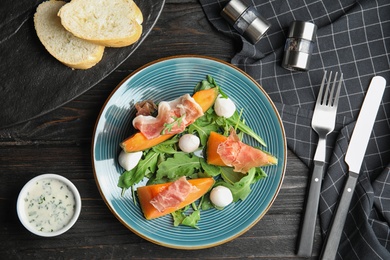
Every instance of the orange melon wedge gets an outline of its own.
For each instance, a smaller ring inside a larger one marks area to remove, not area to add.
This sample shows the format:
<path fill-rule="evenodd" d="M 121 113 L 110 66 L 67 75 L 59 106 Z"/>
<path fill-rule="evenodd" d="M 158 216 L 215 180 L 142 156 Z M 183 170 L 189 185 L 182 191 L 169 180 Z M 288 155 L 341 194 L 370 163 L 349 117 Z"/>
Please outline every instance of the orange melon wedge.
<path fill-rule="evenodd" d="M 138 132 L 126 139 L 121 143 L 120 144 L 121 147 L 124 151 L 129 153 L 132 152 L 142 151 L 152 147 L 161 143 L 169 139 L 173 136 L 173 134 L 161 135 L 155 138 L 151 139 L 147 139 L 141 132 Z"/>
<path fill-rule="evenodd" d="M 192 203 L 197 200 L 201 197 L 208 192 L 215 182 L 213 178 L 201 178 L 197 179 L 192 179 L 187 181 L 197 188 L 197 189 L 189 194 L 186 199 L 177 206 L 168 208 L 162 212 L 158 211 L 150 202 L 154 197 L 171 184 L 172 183 L 167 183 L 138 187 L 137 192 L 141 208 L 145 218 L 149 220 L 153 219 L 169 214 L 186 206 Z"/>
<path fill-rule="evenodd" d="M 211 132 L 208 139 L 207 144 L 206 152 L 207 162 L 209 164 L 219 166 L 227 166 L 223 161 L 219 154 L 217 152 L 218 146 L 222 143 L 226 141 L 228 137 L 225 136 L 215 132 Z M 257 163 L 256 167 L 258 167 L 277 164 L 277 158 L 269 154 L 257 149 L 259 151 L 264 154 L 265 160 L 262 159 L 262 160 Z M 257 148 L 252 148 L 255 149 Z"/>
<path fill-rule="evenodd" d="M 193 96 L 194 100 L 200 105 L 203 111 L 204 112 L 205 112 L 211 107 L 212 107 L 219 93 L 218 88 L 214 87 L 216 88 L 212 88 L 204 90 L 197 91 Z"/>

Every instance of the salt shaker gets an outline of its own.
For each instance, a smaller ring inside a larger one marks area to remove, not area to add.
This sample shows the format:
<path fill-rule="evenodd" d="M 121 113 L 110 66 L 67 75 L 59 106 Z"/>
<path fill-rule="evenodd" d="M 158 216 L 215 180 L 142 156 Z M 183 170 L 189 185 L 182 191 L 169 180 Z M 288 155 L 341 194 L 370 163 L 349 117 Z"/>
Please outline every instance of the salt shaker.
<path fill-rule="evenodd" d="M 241 0 L 230 0 L 226 5 L 221 12 L 221 16 L 227 20 L 237 31 L 253 44 L 256 44 L 266 32 L 270 28 L 271 24 L 267 20 L 260 16 L 256 9 L 253 6 L 249 5 Z"/>
<path fill-rule="evenodd" d="M 309 69 L 311 56 L 314 46 L 314 42 L 316 37 L 316 33 L 317 27 L 314 23 L 302 21 L 293 21 L 290 25 L 289 30 L 288 37 L 285 44 L 284 53 L 282 64 L 283 67 L 289 70 L 302 71 L 306 71 Z"/>

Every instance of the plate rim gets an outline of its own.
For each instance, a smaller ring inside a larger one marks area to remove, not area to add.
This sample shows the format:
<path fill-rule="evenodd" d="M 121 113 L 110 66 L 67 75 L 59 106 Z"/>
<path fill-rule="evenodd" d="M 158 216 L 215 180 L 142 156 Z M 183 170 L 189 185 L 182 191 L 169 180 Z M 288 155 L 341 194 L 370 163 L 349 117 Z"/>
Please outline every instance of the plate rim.
<path fill-rule="evenodd" d="M 174 55 L 161 58 L 149 62 L 135 70 L 118 83 L 109 95 L 102 106 L 94 125 L 91 146 L 91 156 L 92 166 L 95 182 L 101 196 L 106 205 L 114 216 L 128 229 L 138 236 L 157 245 L 169 248 L 187 250 L 193 250 L 209 248 L 221 245 L 233 240 L 247 232 L 249 230 L 261 220 L 271 207 L 275 201 L 281 189 L 285 175 L 287 164 L 287 143 L 284 126 L 280 115 L 274 103 L 261 85 L 252 78 L 249 74 L 232 64 L 217 58 L 203 55 Z M 99 184 L 95 164 L 95 138 L 97 133 L 96 131 L 101 118 L 106 107 L 111 98 L 126 81 L 146 68 L 158 63 L 171 60 L 180 59 L 192 59 L 190 58 L 199 59 L 203 59 L 220 63 L 240 72 L 256 85 L 265 97 L 266 97 L 274 112 L 278 121 L 283 139 L 283 150 L 284 154 L 283 159 L 283 164 L 281 168 L 281 176 L 277 187 L 269 203 L 262 213 L 251 223 L 245 228 L 238 232 L 234 235 L 217 242 L 198 246 L 179 246 L 154 240 L 132 228 L 129 224 L 125 222 L 113 208 L 107 200 Z"/>

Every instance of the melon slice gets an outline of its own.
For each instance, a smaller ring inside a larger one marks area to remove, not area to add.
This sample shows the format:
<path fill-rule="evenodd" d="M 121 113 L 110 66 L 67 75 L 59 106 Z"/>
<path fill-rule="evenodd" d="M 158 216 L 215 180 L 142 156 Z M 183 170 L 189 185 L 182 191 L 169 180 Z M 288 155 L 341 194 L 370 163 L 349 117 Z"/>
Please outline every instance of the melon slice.
<path fill-rule="evenodd" d="M 201 178 L 197 179 L 192 179 L 187 181 L 196 187 L 180 204 L 174 207 L 170 207 L 161 212 L 156 209 L 151 203 L 151 200 L 154 198 L 172 183 L 167 183 L 138 187 L 137 192 L 141 208 L 145 218 L 149 220 L 153 219 L 169 214 L 186 206 L 192 203 L 197 200 L 209 191 L 215 182 L 213 178 Z"/>

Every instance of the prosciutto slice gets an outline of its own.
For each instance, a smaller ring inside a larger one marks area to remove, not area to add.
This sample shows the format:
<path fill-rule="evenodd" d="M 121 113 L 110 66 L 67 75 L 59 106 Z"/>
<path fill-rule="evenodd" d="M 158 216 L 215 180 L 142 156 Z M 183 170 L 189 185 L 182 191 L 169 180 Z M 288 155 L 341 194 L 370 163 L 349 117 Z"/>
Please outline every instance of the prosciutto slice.
<path fill-rule="evenodd" d="M 177 206 L 186 199 L 186 197 L 190 194 L 192 190 L 197 188 L 187 181 L 186 177 L 182 177 L 175 181 L 153 198 L 150 202 L 159 212 L 163 212 L 164 210 L 168 208 Z"/>
<path fill-rule="evenodd" d="M 198 118 L 203 115 L 203 111 L 199 104 L 188 94 L 186 94 L 172 101 L 167 102 L 167 101 L 160 102 L 158 106 L 158 115 L 155 117 L 148 115 L 140 115 L 136 116 L 133 120 L 133 124 L 134 128 L 139 130 L 147 139 L 152 139 L 157 137 L 163 134 L 176 134 L 182 132 L 186 127 L 194 122 Z M 171 124 L 168 129 L 167 124 Z"/>
<path fill-rule="evenodd" d="M 267 154 L 260 150 L 246 144 L 240 141 L 234 129 L 232 129 L 229 136 L 227 140 L 219 145 L 217 149 L 217 152 L 220 156 L 222 160 L 227 166 L 234 167 L 234 171 L 243 173 L 247 173 L 251 168 L 269 164 L 268 158 Z"/>
<path fill-rule="evenodd" d="M 144 100 L 146 101 L 137 102 L 135 105 L 136 110 L 137 110 L 136 116 L 140 115 L 147 116 L 152 115 L 156 110 L 157 112 L 157 105 L 151 100 Z"/>

